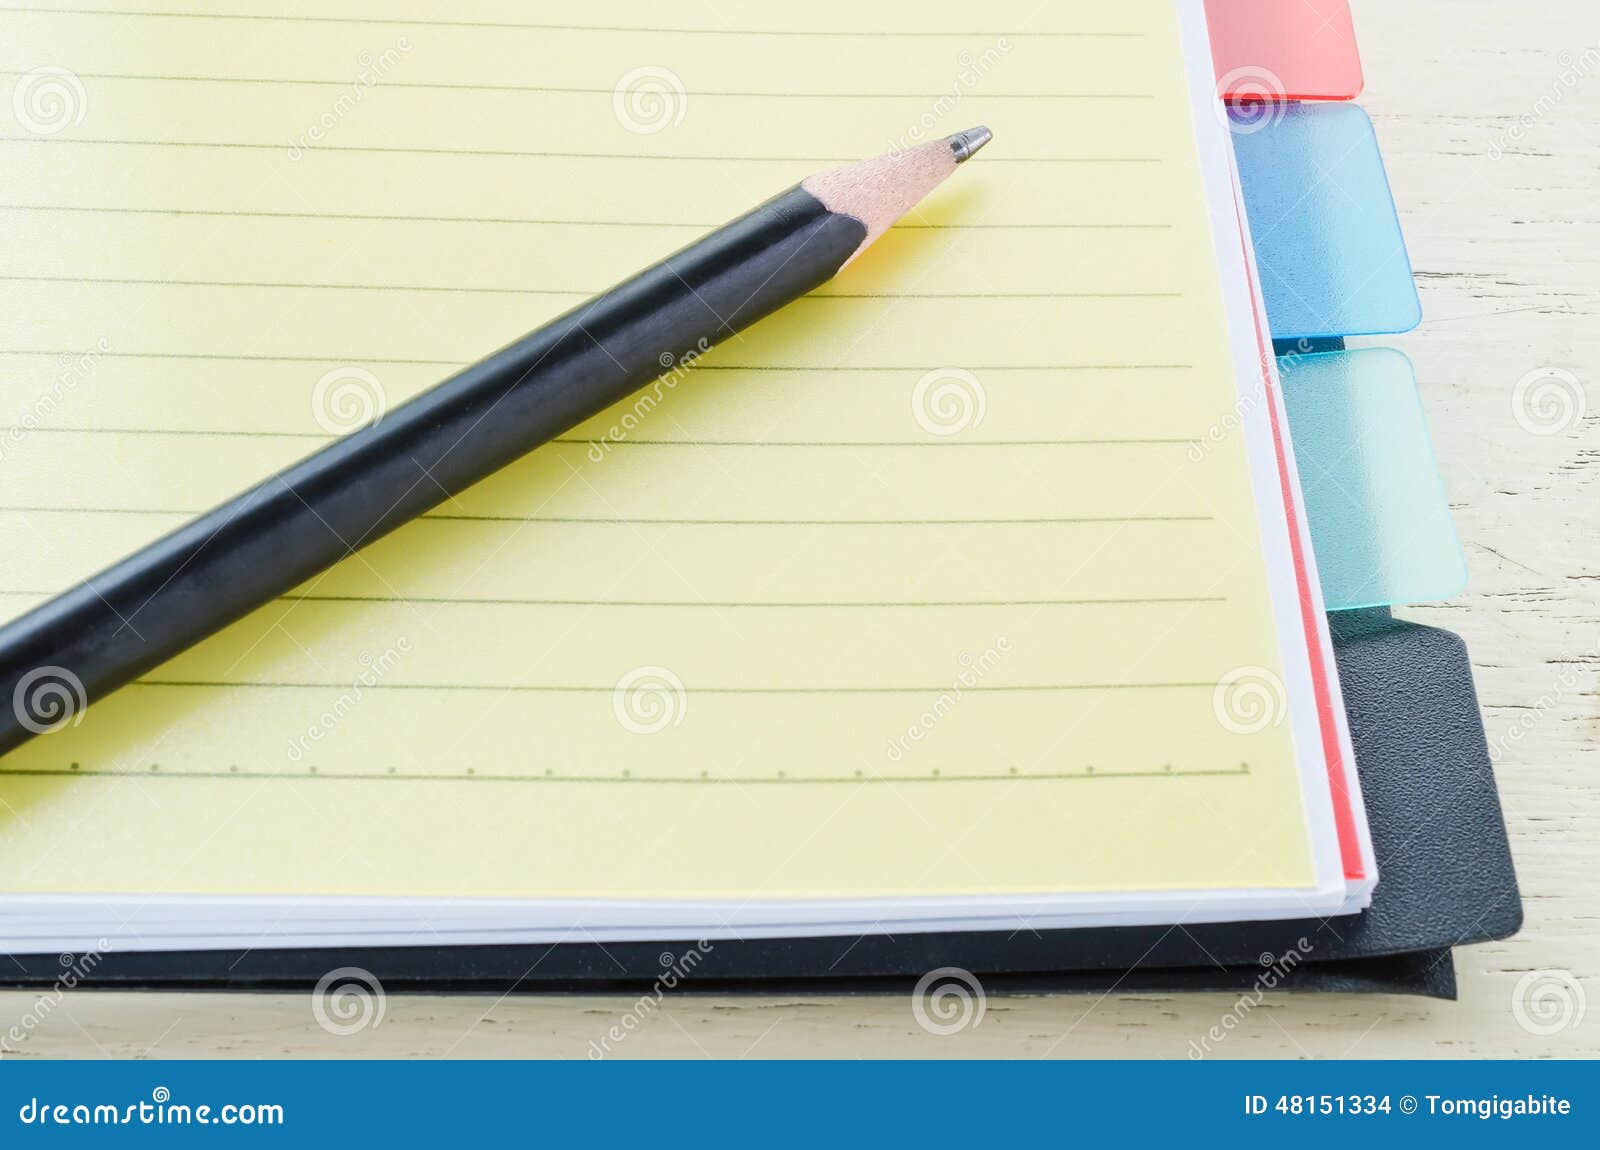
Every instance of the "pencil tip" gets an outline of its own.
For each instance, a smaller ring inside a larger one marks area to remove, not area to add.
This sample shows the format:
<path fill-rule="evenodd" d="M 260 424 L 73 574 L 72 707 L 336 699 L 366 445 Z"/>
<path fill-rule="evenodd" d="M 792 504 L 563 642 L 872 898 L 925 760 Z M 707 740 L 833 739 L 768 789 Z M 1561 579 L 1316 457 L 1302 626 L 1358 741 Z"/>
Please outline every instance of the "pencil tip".
<path fill-rule="evenodd" d="M 985 146 L 994 136 L 987 127 L 981 125 L 947 137 L 957 164 L 964 163 Z"/>

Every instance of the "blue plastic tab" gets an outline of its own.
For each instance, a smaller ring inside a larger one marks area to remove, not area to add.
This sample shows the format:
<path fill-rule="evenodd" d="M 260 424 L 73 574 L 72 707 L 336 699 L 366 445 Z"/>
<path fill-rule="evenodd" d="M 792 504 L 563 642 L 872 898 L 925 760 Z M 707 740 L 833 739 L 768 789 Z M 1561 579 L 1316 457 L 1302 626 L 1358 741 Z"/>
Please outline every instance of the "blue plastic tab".
<path fill-rule="evenodd" d="M 1272 337 L 1286 339 L 1391 334 L 1412 330 L 1421 320 L 1420 301 L 1371 121 L 1359 106 L 1337 104 L 1283 104 L 1234 110 L 1234 145 Z"/>
<path fill-rule="evenodd" d="M 1278 360 L 1287 412 L 1324 597 L 1328 611 L 1435 601 L 1455 596 L 1466 585 L 1465 561 L 1435 461 L 1412 366 L 1402 352 L 1377 348 L 1321 354 L 1289 355 Z"/>

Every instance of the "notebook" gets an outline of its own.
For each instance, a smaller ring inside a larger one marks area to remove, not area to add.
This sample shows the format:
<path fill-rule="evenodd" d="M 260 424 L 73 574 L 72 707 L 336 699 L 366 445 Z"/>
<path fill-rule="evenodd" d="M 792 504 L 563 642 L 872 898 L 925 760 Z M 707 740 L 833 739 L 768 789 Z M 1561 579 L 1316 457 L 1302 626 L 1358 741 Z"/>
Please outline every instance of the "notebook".
<path fill-rule="evenodd" d="M 225 14 L 120 7 L 0 10 L 0 62 L 14 121 L 0 138 L 9 171 L 0 288 L 0 615 L 14 615 L 817 169 L 987 122 L 997 136 L 984 155 L 834 282 L 620 405 L 0 761 L 0 945 L 16 951 L 738 937 L 1303 918 L 1364 907 L 1376 876 L 1200 3 L 969 8 L 940 0 L 905 16 L 826 1 L 800 13 L 620 2 L 599 15 L 580 5 L 236 5 Z"/>

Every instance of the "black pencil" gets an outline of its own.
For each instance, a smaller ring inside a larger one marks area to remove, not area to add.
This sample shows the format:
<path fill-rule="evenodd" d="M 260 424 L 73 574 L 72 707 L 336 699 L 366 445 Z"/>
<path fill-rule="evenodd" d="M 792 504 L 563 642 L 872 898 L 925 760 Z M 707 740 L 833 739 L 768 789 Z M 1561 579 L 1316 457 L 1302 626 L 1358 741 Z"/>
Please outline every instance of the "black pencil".
<path fill-rule="evenodd" d="M 38 734 L 78 720 L 86 706 L 644 386 L 687 355 L 693 356 L 827 281 L 991 138 L 987 129 L 977 128 L 918 147 L 814 175 L 724 227 L 432 388 L 376 422 L 324 448 L 0 628 L 0 755 Z"/>

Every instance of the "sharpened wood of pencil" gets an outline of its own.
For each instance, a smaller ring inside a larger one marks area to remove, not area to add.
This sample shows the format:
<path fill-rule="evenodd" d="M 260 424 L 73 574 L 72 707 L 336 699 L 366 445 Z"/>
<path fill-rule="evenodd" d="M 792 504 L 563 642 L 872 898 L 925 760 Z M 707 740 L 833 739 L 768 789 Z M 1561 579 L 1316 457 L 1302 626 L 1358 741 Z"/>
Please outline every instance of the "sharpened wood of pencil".
<path fill-rule="evenodd" d="M 428 390 L 376 422 L 318 451 L 0 628 L 0 700 L 0 755 L 60 722 L 63 707 L 75 710 L 107 694 L 645 386 L 686 355 L 698 354 L 829 280 L 991 138 L 982 127 L 906 150 L 813 175 L 715 232 Z"/>

